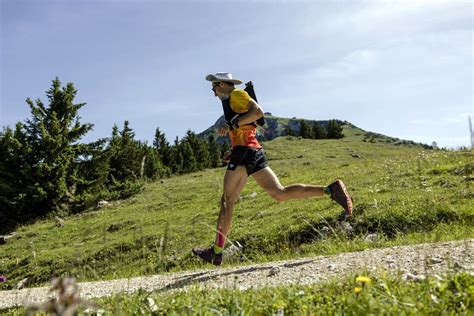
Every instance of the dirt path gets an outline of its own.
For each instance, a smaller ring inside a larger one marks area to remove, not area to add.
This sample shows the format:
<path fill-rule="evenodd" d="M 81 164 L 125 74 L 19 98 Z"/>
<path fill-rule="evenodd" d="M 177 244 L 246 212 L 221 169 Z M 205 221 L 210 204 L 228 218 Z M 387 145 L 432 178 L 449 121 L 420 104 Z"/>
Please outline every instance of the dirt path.
<path fill-rule="evenodd" d="M 474 239 L 469 240 L 376 249 L 372 249 L 359 252 L 347 253 L 331 256 L 322 256 L 235 267 L 223 267 L 199 270 L 187 271 L 177 273 L 108 281 L 90 282 L 79 283 L 81 298 L 95 298 L 107 296 L 121 292 L 132 293 L 142 289 L 148 291 L 167 291 L 184 289 L 193 285 L 208 288 L 230 287 L 245 290 L 243 289 L 271 286 L 297 284 L 312 284 L 364 270 L 373 271 L 384 269 L 393 273 L 400 271 L 405 279 L 418 279 L 428 275 L 439 274 L 457 269 L 474 273 Z M 0 292 L 0 309 L 20 305 L 26 305 L 36 302 L 42 302 L 48 297 L 48 288 L 44 287 Z"/>

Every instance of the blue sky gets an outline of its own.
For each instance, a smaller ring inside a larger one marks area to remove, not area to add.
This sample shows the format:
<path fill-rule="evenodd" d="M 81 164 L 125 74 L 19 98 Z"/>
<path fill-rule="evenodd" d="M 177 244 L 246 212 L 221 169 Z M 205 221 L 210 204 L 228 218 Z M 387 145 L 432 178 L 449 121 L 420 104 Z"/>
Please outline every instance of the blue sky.
<path fill-rule="evenodd" d="M 229 70 L 237 78 L 254 82 L 261 106 L 264 110 L 278 116 L 325 120 L 335 118 L 349 121 L 366 130 L 431 144 L 435 140 L 442 146 L 453 147 L 470 144 L 468 129 L 468 115 L 473 115 L 473 1 L 454 0 L 344 1 L 234 1 L 54 0 L 1 0 L 1 75 L 0 126 L 12 125 L 30 116 L 26 98 L 46 100 L 45 92 L 57 75 L 63 83 L 73 82 L 78 91 L 76 101 L 88 103 L 80 112 L 83 122 L 93 123 L 96 127 L 82 140 L 87 141 L 110 136 L 113 124 L 123 125 L 124 120 L 129 120 L 137 139 L 152 141 L 156 126 L 163 130 L 170 141 L 185 134 L 188 128 L 200 133 L 215 122 L 222 113 L 221 105 L 210 90 L 210 84 L 204 80 L 206 74 Z"/>

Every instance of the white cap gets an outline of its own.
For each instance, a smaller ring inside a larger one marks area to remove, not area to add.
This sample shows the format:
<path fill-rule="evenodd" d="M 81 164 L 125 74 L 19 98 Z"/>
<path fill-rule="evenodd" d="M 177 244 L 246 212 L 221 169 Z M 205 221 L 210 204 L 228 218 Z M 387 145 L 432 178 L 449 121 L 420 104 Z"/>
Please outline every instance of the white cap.
<path fill-rule="evenodd" d="M 236 84 L 240 84 L 244 83 L 240 80 L 232 78 L 232 74 L 227 72 L 218 72 L 215 74 L 211 74 L 207 75 L 205 79 L 208 81 L 215 82 L 230 82 Z"/>

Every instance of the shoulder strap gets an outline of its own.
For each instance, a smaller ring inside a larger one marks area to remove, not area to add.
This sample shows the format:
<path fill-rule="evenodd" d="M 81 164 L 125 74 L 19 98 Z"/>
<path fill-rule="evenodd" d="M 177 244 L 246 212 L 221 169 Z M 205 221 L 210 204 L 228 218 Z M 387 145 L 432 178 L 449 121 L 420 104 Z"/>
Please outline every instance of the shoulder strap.
<path fill-rule="evenodd" d="M 236 116 L 242 115 L 238 113 L 233 111 L 230 105 L 230 97 L 222 101 L 222 104 L 224 113 L 224 117 L 226 121 L 230 121 Z M 253 87 L 253 83 L 250 81 L 245 84 L 246 86 L 244 90 L 248 93 L 251 98 L 257 102 L 257 98 Z M 258 125 L 262 126 L 265 125 L 265 121 L 263 116 L 257 120 L 256 123 L 252 123 L 246 125 Z"/>
<path fill-rule="evenodd" d="M 250 97 L 258 103 L 258 101 L 255 93 L 254 88 L 252 81 L 250 81 L 245 84 L 246 86 L 244 90 L 248 93 Z M 260 118 L 256 121 L 257 125 L 261 126 L 265 125 L 265 120 L 263 115 L 261 118 Z"/>
<path fill-rule="evenodd" d="M 235 116 L 239 116 L 239 114 L 233 111 L 230 105 L 230 97 L 222 101 L 222 104 L 224 113 L 224 117 L 226 121 L 230 122 Z M 232 127 L 231 130 L 233 129 Z"/>

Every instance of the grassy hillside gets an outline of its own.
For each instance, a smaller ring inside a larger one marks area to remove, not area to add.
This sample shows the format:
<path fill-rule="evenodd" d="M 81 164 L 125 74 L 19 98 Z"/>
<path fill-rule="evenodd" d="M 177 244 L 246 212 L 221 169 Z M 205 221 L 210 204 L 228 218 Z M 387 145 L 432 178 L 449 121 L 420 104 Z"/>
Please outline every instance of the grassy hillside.
<path fill-rule="evenodd" d="M 290 128 L 295 136 L 300 134 L 300 121 L 303 120 L 309 126 L 319 125 L 327 128 L 330 120 L 310 120 L 298 118 L 286 118 L 274 116 L 270 113 L 265 113 L 265 120 L 266 123 L 264 127 L 258 127 L 257 134 L 259 139 L 269 141 L 281 136 L 287 136 L 287 129 Z M 417 146 L 428 149 L 432 146 L 392 137 L 381 134 L 366 131 L 348 122 L 337 121 L 344 126 L 344 140 L 360 140 L 364 142 L 379 143 L 383 143 L 396 145 Z M 219 136 L 217 132 L 218 128 L 224 125 L 224 118 L 222 115 L 214 124 L 198 135 L 207 140 L 212 133 L 219 143 L 224 143 L 228 142 L 228 136 Z"/>
<path fill-rule="evenodd" d="M 346 127 L 345 133 L 348 137 L 341 140 L 310 140 L 283 136 L 264 144 L 271 165 L 283 184 L 299 183 L 327 184 L 338 177 L 344 180 L 355 201 L 355 215 L 346 223 L 339 222 L 340 208 L 328 199 L 312 199 L 277 203 L 269 197 L 250 179 L 236 206 L 230 240 L 243 245 L 243 255 L 225 264 L 243 264 L 312 255 L 329 254 L 393 245 L 468 238 L 474 237 L 473 221 L 474 195 L 472 185 L 474 165 L 472 151 L 430 151 L 417 146 L 395 145 L 389 142 L 363 142 L 364 134 L 351 127 Z M 28 278 L 27 286 L 48 285 L 52 276 L 73 275 L 80 281 L 119 278 L 196 268 L 204 265 L 191 255 L 190 249 L 195 246 L 208 246 L 213 240 L 225 167 L 148 183 L 140 194 L 128 200 L 117 202 L 106 208 L 66 218 L 64 227 L 57 227 L 55 220 L 45 220 L 18 229 L 17 234 L 0 247 L 0 272 L 9 279 L 4 288 L 12 287 L 20 280 Z M 376 234 L 368 241 L 367 234 Z"/>

